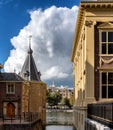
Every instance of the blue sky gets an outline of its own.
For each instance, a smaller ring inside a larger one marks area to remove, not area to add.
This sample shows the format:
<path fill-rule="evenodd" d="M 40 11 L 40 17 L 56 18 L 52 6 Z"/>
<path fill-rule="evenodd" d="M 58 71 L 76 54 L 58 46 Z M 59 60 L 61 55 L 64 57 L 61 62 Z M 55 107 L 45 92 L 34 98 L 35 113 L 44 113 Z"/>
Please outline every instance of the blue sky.
<path fill-rule="evenodd" d="M 68 64 L 67 62 L 70 62 L 70 58 L 71 52 L 72 43 L 75 27 L 77 12 L 77 8 L 79 4 L 79 0 L 0 0 L 0 55 L 0 63 L 4 65 L 4 71 L 9 72 L 13 71 L 13 69 L 16 69 L 18 73 L 19 72 L 22 66 L 24 61 L 23 60 L 25 59 L 27 50 L 28 42 L 26 39 L 30 33 L 32 36 L 32 46 L 34 53 L 34 57 L 39 70 L 41 70 L 42 74 L 42 77 L 48 85 L 53 82 L 51 81 L 53 80 L 55 81 L 57 85 L 67 85 L 72 87 L 73 86 L 72 71 L 71 64 L 73 63 L 69 63 L 70 65 L 69 64 L 70 71 L 68 68 Z M 66 40 L 68 41 L 70 45 L 69 50 L 67 50 L 63 47 L 65 46 L 66 48 L 65 41 Z M 63 48 L 66 50 L 64 53 L 61 53 Z M 69 37 L 70 38 L 66 39 L 65 39 L 68 35 Z M 58 36 L 58 32 L 62 34 Z M 71 31 L 67 33 L 66 32 L 67 30 Z M 37 29 L 33 26 L 36 25 Z M 60 58 L 63 57 L 64 61 Z M 61 26 L 59 26 L 59 25 L 61 21 Z M 45 45 L 46 49 L 43 49 Z M 48 57 L 44 57 L 48 54 Z M 69 61 L 66 62 L 67 59 L 69 59 Z M 60 66 L 60 64 L 64 64 L 64 65 Z M 67 75 L 71 73 L 71 76 Z M 37 54 L 38 56 L 38 62 L 37 59 Z M 73 28 L 69 30 L 68 28 Z M 38 28 L 40 30 L 37 32 Z M 60 17 L 64 17 L 64 19 L 62 18 Z M 53 36 L 53 32 L 55 33 Z M 68 55 L 67 57 L 64 55 Z M 63 40 L 63 42 L 60 41 Z M 71 77 L 71 79 L 68 78 Z M 60 74 L 58 73 L 61 72 Z"/>

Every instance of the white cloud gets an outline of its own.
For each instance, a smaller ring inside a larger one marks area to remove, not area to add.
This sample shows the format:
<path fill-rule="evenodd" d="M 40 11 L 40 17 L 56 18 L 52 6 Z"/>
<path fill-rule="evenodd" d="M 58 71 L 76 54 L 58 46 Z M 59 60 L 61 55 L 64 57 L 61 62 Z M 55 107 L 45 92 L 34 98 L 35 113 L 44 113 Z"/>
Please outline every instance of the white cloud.
<path fill-rule="evenodd" d="M 69 75 L 68 74 L 63 72 L 63 69 L 59 66 L 54 66 L 52 67 L 45 72 L 44 73 L 43 77 L 42 78 L 46 80 L 49 79 L 53 79 L 54 77 L 54 79 L 58 78 L 56 79 L 63 78 L 67 78 Z"/>
<path fill-rule="evenodd" d="M 11 40 L 11 42 L 14 47 L 13 51 L 12 49 L 10 55 L 5 63 L 4 68 L 4 70 L 9 72 L 14 71 L 14 67 L 18 73 L 21 69 L 27 54 L 28 44 L 28 39 L 29 35 L 32 35 L 32 43 L 31 45 L 33 50 L 33 54 L 38 70 L 40 70 L 42 74 L 42 79 L 44 79 L 46 83 L 54 78 L 58 79 L 61 84 L 64 78 L 65 79 L 71 77 L 70 81 L 72 81 L 72 76 L 70 76 L 72 73 L 72 64 L 70 61 L 71 52 L 74 33 L 75 27 L 76 18 L 78 10 L 78 6 L 74 6 L 70 9 L 65 7 L 64 8 L 62 7 L 58 8 L 54 6 L 44 10 L 39 9 L 37 10 L 30 11 L 30 15 L 31 19 L 27 26 L 20 30 L 18 36 L 14 36 Z"/>

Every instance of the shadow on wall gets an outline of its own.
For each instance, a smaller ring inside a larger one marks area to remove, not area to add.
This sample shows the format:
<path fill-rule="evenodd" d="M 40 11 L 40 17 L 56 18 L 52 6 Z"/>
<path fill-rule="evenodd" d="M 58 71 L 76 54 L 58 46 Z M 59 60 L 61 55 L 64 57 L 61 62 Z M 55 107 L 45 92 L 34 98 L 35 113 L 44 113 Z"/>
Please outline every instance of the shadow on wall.
<path fill-rule="evenodd" d="M 79 105 L 83 105 L 84 101 L 87 96 L 90 97 L 92 97 L 93 96 L 91 91 L 90 90 L 94 89 L 94 96 L 97 102 L 99 99 L 99 71 L 98 69 L 93 67 L 90 63 L 86 61 L 86 69 L 82 72 L 82 76 L 81 76 L 79 81 L 78 82 L 77 86 L 78 88 L 78 93 L 77 91 L 78 96 L 75 101 L 75 103 L 77 103 Z M 88 89 L 90 92 L 87 93 Z M 88 87 L 86 86 L 87 84 L 88 86 Z M 79 73 L 81 73 L 80 71 Z M 79 88 L 80 86 L 80 90 Z M 76 90 L 76 87 L 75 88 Z M 89 95 L 86 95 L 87 94 Z"/>

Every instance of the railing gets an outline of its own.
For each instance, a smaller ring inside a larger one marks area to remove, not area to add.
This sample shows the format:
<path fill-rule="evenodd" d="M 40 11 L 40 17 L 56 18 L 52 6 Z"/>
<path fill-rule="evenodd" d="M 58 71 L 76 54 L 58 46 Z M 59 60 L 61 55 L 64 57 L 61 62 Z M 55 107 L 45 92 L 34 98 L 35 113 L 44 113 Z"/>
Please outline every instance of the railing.
<path fill-rule="evenodd" d="M 40 120 L 37 112 L 31 112 L 27 113 L 23 113 L 22 115 L 14 116 L 7 117 L 6 115 L 3 115 L 1 119 L 2 119 L 3 123 L 6 124 L 10 123 L 10 124 L 14 123 L 12 124 L 22 124 L 20 123 L 25 124 L 32 123 L 37 121 Z"/>
<path fill-rule="evenodd" d="M 110 127 L 113 128 L 113 103 L 109 102 L 111 103 L 102 103 L 92 104 L 88 104 L 88 108 L 87 113 L 88 118 L 89 118 L 101 123 Z"/>

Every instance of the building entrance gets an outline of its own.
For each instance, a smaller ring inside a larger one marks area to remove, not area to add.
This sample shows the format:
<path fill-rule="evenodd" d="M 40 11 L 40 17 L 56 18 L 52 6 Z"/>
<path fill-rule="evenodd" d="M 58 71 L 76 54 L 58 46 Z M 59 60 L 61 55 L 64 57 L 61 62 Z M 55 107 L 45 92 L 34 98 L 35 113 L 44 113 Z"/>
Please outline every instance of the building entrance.
<path fill-rule="evenodd" d="M 14 117 L 15 115 L 15 105 L 12 103 L 8 103 L 6 107 L 6 116 L 9 117 Z"/>

